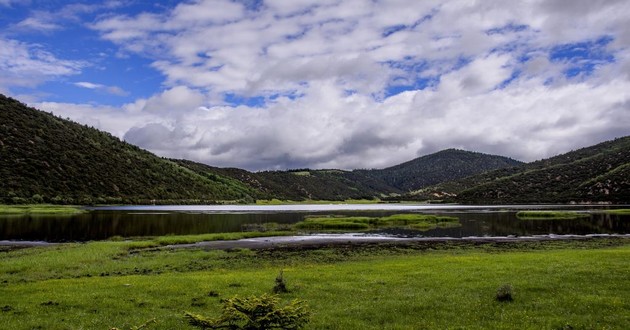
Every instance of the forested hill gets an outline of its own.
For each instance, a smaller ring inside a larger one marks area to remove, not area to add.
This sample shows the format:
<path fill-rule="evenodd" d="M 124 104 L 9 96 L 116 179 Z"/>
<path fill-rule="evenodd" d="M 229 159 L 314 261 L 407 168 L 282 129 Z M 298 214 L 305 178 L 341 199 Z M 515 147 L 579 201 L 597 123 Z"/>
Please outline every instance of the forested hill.
<path fill-rule="evenodd" d="M 488 171 L 494 169 L 521 165 L 522 163 L 509 158 L 459 150 L 449 149 L 385 169 L 344 171 L 340 170 L 318 170 L 304 169 L 285 171 L 267 171 L 254 173 L 239 169 L 222 169 L 188 161 L 176 161 L 181 165 L 187 167 L 201 175 L 215 173 L 235 179 L 260 192 L 262 197 L 267 199 L 272 198 L 292 200 L 303 200 L 307 199 L 324 200 L 338 200 L 353 199 L 390 198 L 403 194 L 409 190 Z"/>
<path fill-rule="evenodd" d="M 505 157 L 454 149 L 449 149 L 425 156 L 391 167 L 380 170 L 372 170 L 368 171 L 368 175 L 382 180 L 389 185 L 403 191 L 411 191 L 442 182 L 450 181 L 497 169 L 506 168 L 510 168 L 522 165 L 522 162 Z"/>
<path fill-rule="evenodd" d="M 519 168 L 502 169 L 427 188 L 417 193 L 423 197 L 457 195 L 454 201 L 469 203 L 555 203 L 578 202 L 601 202 L 624 203 L 630 202 L 630 137 L 624 137 L 524 165 Z"/>
<path fill-rule="evenodd" d="M 215 173 L 235 179 L 259 192 L 259 199 L 275 199 L 299 201 L 304 200 L 320 200 L 341 201 L 351 199 L 368 199 L 379 198 L 393 194 L 399 194 L 401 191 L 381 181 L 354 171 L 330 170 L 318 170 L 304 169 L 284 171 L 274 171 L 252 172 L 235 168 L 219 168 L 184 160 L 174 160 L 175 162 L 192 170 L 201 175 L 211 175 Z"/>
<path fill-rule="evenodd" d="M 99 130 L 81 125 L 26 106 L 16 100 L 0 95 L 0 203 L 41 202 L 88 204 L 95 203 L 146 203 L 156 199 L 165 202 L 181 201 L 205 203 L 218 200 L 242 200 L 253 201 L 252 195 L 258 193 L 238 181 L 218 175 L 212 176 L 202 176 L 171 161 L 163 159 Z"/>

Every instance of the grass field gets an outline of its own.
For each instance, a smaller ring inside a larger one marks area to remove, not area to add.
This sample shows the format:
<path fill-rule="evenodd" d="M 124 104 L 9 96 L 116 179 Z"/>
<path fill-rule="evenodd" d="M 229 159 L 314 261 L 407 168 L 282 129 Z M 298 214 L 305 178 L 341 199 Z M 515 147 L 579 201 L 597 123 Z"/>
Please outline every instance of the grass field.
<path fill-rule="evenodd" d="M 281 295 L 285 302 L 295 298 L 306 300 L 313 313 L 306 329 L 626 329 L 630 321 L 630 239 L 594 239 L 586 241 L 544 242 L 473 245 L 447 243 L 421 246 L 373 246 L 309 249 L 212 251 L 157 249 L 155 241 L 121 242 L 97 242 L 15 250 L 0 253 L 0 329 L 128 329 L 154 319 L 145 329 L 192 329 L 184 320 L 184 311 L 210 316 L 219 315 L 221 298 L 264 294 L 271 291 L 278 272 L 282 269 L 290 293 Z M 497 302 L 494 298 L 497 289 L 508 282 L 514 289 L 514 302 Z"/>

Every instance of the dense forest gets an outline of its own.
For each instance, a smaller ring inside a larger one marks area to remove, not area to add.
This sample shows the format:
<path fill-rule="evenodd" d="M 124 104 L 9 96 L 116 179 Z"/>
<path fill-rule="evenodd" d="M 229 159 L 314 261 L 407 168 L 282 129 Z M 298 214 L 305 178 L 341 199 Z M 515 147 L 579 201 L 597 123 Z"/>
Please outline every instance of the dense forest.
<path fill-rule="evenodd" d="M 235 168 L 219 168 L 186 160 L 165 159 L 127 143 L 107 133 L 29 107 L 16 100 L 0 95 L 0 203 L 10 204 L 17 203 L 99 204 L 118 203 L 250 203 L 260 199 L 341 201 L 351 199 L 378 199 L 386 201 L 411 200 L 435 200 L 464 203 L 483 203 L 630 202 L 630 137 L 621 138 L 547 159 L 527 164 L 505 157 L 452 149 L 445 150 L 384 169 L 346 171 L 333 169 L 325 170 L 299 169 L 294 170 L 252 172 Z"/>

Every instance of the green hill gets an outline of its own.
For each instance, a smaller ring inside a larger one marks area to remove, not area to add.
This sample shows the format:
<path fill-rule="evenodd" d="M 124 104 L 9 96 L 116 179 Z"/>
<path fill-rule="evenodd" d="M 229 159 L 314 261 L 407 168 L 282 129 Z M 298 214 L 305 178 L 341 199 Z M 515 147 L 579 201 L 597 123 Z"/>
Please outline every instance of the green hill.
<path fill-rule="evenodd" d="M 257 193 L 236 180 L 218 175 L 200 175 L 171 161 L 161 158 L 99 130 L 75 123 L 29 107 L 13 99 L 0 95 L 0 203 L 44 202 L 88 204 L 95 203 L 146 203 L 155 200 L 166 202 L 209 202 L 221 200 L 253 200 L 250 196 Z"/>
<path fill-rule="evenodd" d="M 391 167 L 380 170 L 370 170 L 368 175 L 382 180 L 389 185 L 403 191 L 411 191 L 416 190 L 439 183 L 450 181 L 497 169 L 518 166 L 523 163 L 506 157 L 453 149 L 448 149 L 436 153 L 425 156 Z"/>
<path fill-rule="evenodd" d="M 383 182 L 353 171 L 329 170 L 319 170 L 303 169 L 287 171 L 274 171 L 252 172 L 235 168 L 219 168 L 184 160 L 174 160 L 179 164 L 188 168 L 201 175 L 206 175 L 214 173 L 237 180 L 260 193 L 255 197 L 262 199 L 275 199 L 299 201 L 304 200 L 320 200 L 341 201 L 351 199 L 370 199 L 384 195 L 400 193 L 400 190 L 389 186 Z"/>
<path fill-rule="evenodd" d="M 436 185 L 416 192 L 416 194 L 424 197 L 458 195 L 452 200 L 467 203 L 556 203 L 579 202 L 599 202 L 628 203 L 630 199 L 630 137 L 624 137 L 528 164 L 515 168 L 502 169 L 463 179 Z"/>

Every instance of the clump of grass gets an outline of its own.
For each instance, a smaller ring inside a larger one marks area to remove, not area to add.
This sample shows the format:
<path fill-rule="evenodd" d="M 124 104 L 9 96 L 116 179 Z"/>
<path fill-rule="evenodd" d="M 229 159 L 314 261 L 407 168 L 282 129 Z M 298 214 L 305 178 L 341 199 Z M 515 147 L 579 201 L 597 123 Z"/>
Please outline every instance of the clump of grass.
<path fill-rule="evenodd" d="M 323 230 L 366 230 L 371 228 L 386 227 L 411 227 L 415 229 L 430 229 L 438 227 L 459 226 L 459 219 L 455 217 L 442 216 L 419 214 L 398 214 L 384 217 L 353 217 L 337 216 L 315 217 L 308 217 L 303 221 L 296 224 L 295 228 L 300 229 Z"/>
<path fill-rule="evenodd" d="M 509 284 L 505 284 L 503 285 L 497 289 L 497 291 L 495 295 L 495 300 L 499 302 L 509 302 L 513 301 L 513 287 Z"/>
<path fill-rule="evenodd" d="M 590 217 L 591 214 L 572 211 L 519 211 L 516 215 L 518 219 L 525 220 L 566 220 L 573 219 L 586 218 Z"/>

